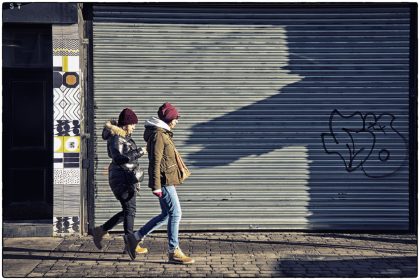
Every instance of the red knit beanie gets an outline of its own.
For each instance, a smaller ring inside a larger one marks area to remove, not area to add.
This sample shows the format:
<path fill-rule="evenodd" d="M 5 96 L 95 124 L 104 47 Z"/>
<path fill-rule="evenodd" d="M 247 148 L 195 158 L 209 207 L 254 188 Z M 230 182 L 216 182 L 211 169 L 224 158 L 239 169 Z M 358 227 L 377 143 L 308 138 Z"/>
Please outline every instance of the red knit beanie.
<path fill-rule="evenodd" d="M 168 102 L 166 102 L 160 107 L 157 113 L 158 113 L 159 120 L 160 119 L 166 123 L 170 123 L 172 120 L 177 119 L 179 118 L 179 114 L 176 108 Z"/>
<path fill-rule="evenodd" d="M 119 116 L 118 121 L 118 125 L 122 127 L 123 126 L 125 125 L 136 124 L 138 123 L 138 119 L 136 115 L 131 109 L 127 108 L 123 109 Z"/>

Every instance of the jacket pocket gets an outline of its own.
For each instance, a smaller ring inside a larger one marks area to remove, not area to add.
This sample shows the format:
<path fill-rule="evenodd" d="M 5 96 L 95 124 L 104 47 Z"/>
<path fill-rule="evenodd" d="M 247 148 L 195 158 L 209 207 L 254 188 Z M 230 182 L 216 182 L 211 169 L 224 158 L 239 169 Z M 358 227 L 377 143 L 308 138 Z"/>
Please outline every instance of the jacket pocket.
<path fill-rule="evenodd" d="M 173 184 L 175 181 L 176 176 L 177 178 L 177 166 L 176 164 L 172 164 L 168 166 L 164 172 L 165 183 L 166 185 L 171 184 Z"/>
<path fill-rule="evenodd" d="M 165 172 L 174 172 L 171 170 L 174 170 L 176 168 L 177 164 L 171 164 L 166 168 Z"/>
<path fill-rule="evenodd" d="M 177 165 L 178 164 L 174 164 L 166 171 L 164 175 L 166 183 L 166 185 L 180 185 L 181 183 L 181 177 L 182 179 L 181 173 Z"/>
<path fill-rule="evenodd" d="M 162 173 L 166 172 L 172 169 L 176 166 L 176 162 L 173 161 L 173 160 L 166 157 L 167 158 L 164 158 L 161 165 L 161 169 Z"/>

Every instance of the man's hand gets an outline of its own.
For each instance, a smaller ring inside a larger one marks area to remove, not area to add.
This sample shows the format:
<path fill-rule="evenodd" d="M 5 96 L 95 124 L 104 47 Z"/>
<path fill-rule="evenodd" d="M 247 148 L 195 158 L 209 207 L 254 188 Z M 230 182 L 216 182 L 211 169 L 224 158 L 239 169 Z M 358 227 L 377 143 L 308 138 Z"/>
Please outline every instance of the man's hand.
<path fill-rule="evenodd" d="M 154 195 L 160 198 L 162 197 L 162 190 L 160 189 L 158 190 L 154 190 L 153 193 Z"/>

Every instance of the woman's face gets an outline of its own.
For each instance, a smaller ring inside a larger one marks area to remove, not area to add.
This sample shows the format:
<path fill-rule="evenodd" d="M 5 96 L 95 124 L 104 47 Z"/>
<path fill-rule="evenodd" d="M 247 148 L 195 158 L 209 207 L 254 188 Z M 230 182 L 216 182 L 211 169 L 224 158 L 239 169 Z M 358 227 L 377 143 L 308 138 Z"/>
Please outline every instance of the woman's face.
<path fill-rule="evenodd" d="M 127 125 L 125 126 L 125 130 L 126 130 L 128 134 L 132 134 L 135 129 L 136 125 L 134 124 L 129 124 L 131 125 Z"/>
<path fill-rule="evenodd" d="M 173 120 L 168 124 L 171 129 L 174 129 L 178 122 L 178 119 L 175 119 Z"/>

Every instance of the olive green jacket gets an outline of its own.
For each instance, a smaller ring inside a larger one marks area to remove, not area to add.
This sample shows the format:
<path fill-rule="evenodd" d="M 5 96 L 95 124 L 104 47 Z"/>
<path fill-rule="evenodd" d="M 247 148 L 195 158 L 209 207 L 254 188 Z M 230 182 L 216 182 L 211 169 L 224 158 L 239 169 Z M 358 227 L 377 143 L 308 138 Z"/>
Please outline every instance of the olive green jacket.
<path fill-rule="evenodd" d="M 173 134 L 172 132 L 157 125 L 154 125 L 156 118 L 154 118 L 152 122 L 146 122 L 144 135 L 144 139 L 147 143 L 147 149 L 149 161 L 148 173 L 149 175 L 149 187 L 153 190 L 161 189 L 162 186 L 176 185 L 180 185 L 182 181 L 182 175 L 177 163 L 174 144 L 172 140 Z"/>

